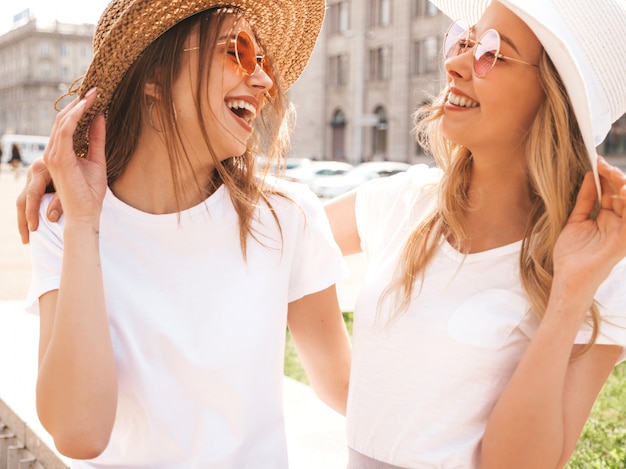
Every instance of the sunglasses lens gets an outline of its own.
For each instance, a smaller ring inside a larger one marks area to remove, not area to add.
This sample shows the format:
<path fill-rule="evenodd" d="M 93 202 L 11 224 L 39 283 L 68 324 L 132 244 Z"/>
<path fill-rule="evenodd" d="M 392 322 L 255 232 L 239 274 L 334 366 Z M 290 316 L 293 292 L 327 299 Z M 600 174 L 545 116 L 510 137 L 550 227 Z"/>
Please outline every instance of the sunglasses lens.
<path fill-rule="evenodd" d="M 264 56 L 257 56 L 254 43 L 250 36 L 244 31 L 240 31 L 237 36 L 235 44 L 235 50 L 238 62 L 243 71 L 249 75 L 253 75 L 255 72 L 258 64 L 273 82 L 274 81 L 274 77 L 268 62 Z M 270 96 L 274 96 L 276 92 L 274 85 L 268 92 Z"/>
<path fill-rule="evenodd" d="M 466 40 L 468 36 L 468 29 L 459 21 L 455 21 L 449 28 L 444 39 L 444 54 L 445 58 L 448 58 L 456 56 L 464 52 L 465 48 L 467 47 Z"/>
<path fill-rule="evenodd" d="M 498 33 L 494 30 L 487 30 L 476 45 L 474 52 L 474 70 L 478 77 L 484 77 L 495 65 L 499 53 L 500 39 Z"/>
<path fill-rule="evenodd" d="M 235 45 L 236 49 L 236 54 L 240 67 L 249 75 L 255 74 L 256 66 L 256 56 L 253 42 L 248 34 L 242 31 L 240 31 L 237 36 Z"/>

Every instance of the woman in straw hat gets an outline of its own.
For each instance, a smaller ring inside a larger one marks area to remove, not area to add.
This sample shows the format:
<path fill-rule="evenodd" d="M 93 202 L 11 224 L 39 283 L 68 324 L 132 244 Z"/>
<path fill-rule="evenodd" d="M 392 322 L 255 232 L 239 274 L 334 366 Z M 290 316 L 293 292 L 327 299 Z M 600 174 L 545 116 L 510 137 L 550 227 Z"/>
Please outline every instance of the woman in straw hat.
<path fill-rule="evenodd" d="M 343 273 L 342 260 L 320 202 L 300 185 L 258 177 L 254 167 L 257 152 L 276 158 L 282 156 L 287 108 L 285 91 L 303 71 L 321 27 L 325 5 L 323 0 L 156 0 L 112 0 L 95 29 L 94 58 L 78 90 L 79 97 L 58 114 L 44 158 L 65 212 L 58 225 L 43 218 L 31 239 L 34 274 L 28 300 L 41 315 L 40 360 L 37 388 L 37 412 L 60 452 L 76 460 L 76 468 L 286 468 L 287 464 L 282 405 L 283 360 L 287 322 L 317 394 L 339 412 L 344 412 L 351 350 L 333 286 Z"/>
<path fill-rule="evenodd" d="M 561 468 L 568 462 L 596 397 L 616 363 L 626 358 L 626 176 L 597 157 L 595 148 L 626 109 L 626 64 L 622 50 L 626 9 L 624 0 L 566 0 L 433 0 L 454 22 L 444 41 L 447 87 L 434 103 L 416 114 L 418 134 L 438 161 L 439 169 L 417 166 L 402 175 L 370 182 L 327 206 L 332 227 L 344 254 L 364 251 L 369 259 L 364 288 L 355 306 L 352 367 L 347 415 L 350 468 Z M 600 207 L 595 206 L 601 188 Z"/>

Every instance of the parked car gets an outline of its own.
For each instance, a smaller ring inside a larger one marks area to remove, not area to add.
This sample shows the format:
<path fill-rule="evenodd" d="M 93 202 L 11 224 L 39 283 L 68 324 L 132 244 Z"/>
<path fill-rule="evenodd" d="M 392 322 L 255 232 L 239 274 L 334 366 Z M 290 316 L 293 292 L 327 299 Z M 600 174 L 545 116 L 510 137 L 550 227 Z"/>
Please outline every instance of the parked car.
<path fill-rule="evenodd" d="M 256 156 L 256 170 L 262 173 L 267 170 L 269 173 L 278 176 L 283 176 L 286 171 L 295 169 L 301 166 L 309 164 L 311 160 L 307 158 L 300 158 L 290 157 L 283 161 L 280 167 L 274 161 L 270 164 L 267 157 L 264 155 Z"/>
<path fill-rule="evenodd" d="M 285 160 L 284 169 L 287 170 L 293 170 L 300 167 L 310 164 L 311 160 L 308 158 L 306 158 L 289 157 Z"/>
<path fill-rule="evenodd" d="M 308 160 L 295 167 L 285 169 L 282 176 L 289 180 L 306 184 L 311 186 L 315 180 L 321 177 L 333 177 L 345 174 L 354 169 L 354 166 L 346 162 L 334 161 L 316 161 Z"/>
<path fill-rule="evenodd" d="M 402 162 L 384 161 L 363 162 L 350 171 L 341 175 L 318 177 L 311 184 L 311 188 L 320 198 L 333 198 L 359 186 L 361 184 L 369 180 L 381 177 L 386 177 L 409 169 L 410 165 Z"/>

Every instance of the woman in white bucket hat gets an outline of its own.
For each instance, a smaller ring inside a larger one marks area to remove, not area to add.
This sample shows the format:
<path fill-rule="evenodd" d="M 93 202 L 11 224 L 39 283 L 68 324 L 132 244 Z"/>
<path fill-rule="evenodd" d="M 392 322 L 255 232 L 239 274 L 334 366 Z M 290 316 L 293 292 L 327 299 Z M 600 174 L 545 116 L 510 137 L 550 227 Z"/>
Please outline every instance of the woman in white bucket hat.
<path fill-rule="evenodd" d="M 355 306 L 352 367 L 347 416 L 350 469 L 387 468 L 561 468 L 568 462 L 597 394 L 617 362 L 626 359 L 626 176 L 597 157 L 595 148 L 626 109 L 626 62 L 623 51 L 626 4 L 623 0 L 502 0 L 498 2 L 467 0 L 432 1 L 455 21 L 446 34 L 444 50 L 447 87 L 434 103 L 416 114 L 417 134 L 438 161 L 439 169 L 419 165 L 401 175 L 368 183 L 326 207 L 343 254 L 365 251 L 369 261 L 365 284 Z M 594 208 L 601 189 L 601 205 Z"/>

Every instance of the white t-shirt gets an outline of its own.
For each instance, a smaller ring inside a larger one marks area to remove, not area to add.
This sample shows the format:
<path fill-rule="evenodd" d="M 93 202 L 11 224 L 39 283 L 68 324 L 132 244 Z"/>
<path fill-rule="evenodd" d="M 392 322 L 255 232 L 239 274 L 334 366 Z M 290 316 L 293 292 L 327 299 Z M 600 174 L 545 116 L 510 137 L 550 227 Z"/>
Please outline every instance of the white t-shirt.
<path fill-rule="evenodd" d="M 416 289 L 410 309 L 389 324 L 384 315 L 376 317 L 376 307 L 380 293 L 388 285 L 407 238 L 417 224 L 433 208 L 441 171 L 421 165 L 397 176 L 373 181 L 362 186 L 357 195 L 356 207 L 357 225 L 368 264 L 363 288 L 355 307 L 353 331 L 353 360 L 347 416 L 347 437 L 349 447 L 372 458 L 405 468 L 478 468 L 479 446 L 488 416 L 519 362 L 539 323 L 531 311 L 519 279 L 519 258 L 521 241 L 484 252 L 463 256 L 444 241 L 427 268 L 423 287 Z M 598 343 L 626 345 L 626 292 L 623 287 L 626 276 L 626 261 L 617 266 L 598 292 L 597 298 L 603 305 L 602 312 L 604 319 Z M 583 327 L 577 338 L 576 343 L 586 343 L 589 338 L 589 327 Z"/>
<path fill-rule="evenodd" d="M 204 203 L 178 214 L 158 215 L 143 213 L 121 202 L 108 190 L 101 215 L 100 244 L 105 294 L 119 379 L 119 401 L 113 433 L 105 453 L 91 461 L 74 461 L 75 468 L 146 468 L 251 469 L 288 467 L 283 416 L 282 392 L 287 303 L 335 284 L 344 273 L 344 265 L 320 202 L 305 186 L 277 180 L 278 188 L 294 200 L 272 195 L 271 200 L 280 220 L 282 236 L 268 208 L 263 204 L 257 209 L 253 227 L 257 240 L 248 240 L 247 263 L 241 253 L 238 218 L 224 185 Z M 44 216 L 48 200 L 41 207 L 40 228 L 30 235 L 34 274 L 28 298 L 35 310 L 39 295 L 59 287 L 63 246 L 63 220 L 57 224 L 49 223 Z"/>

